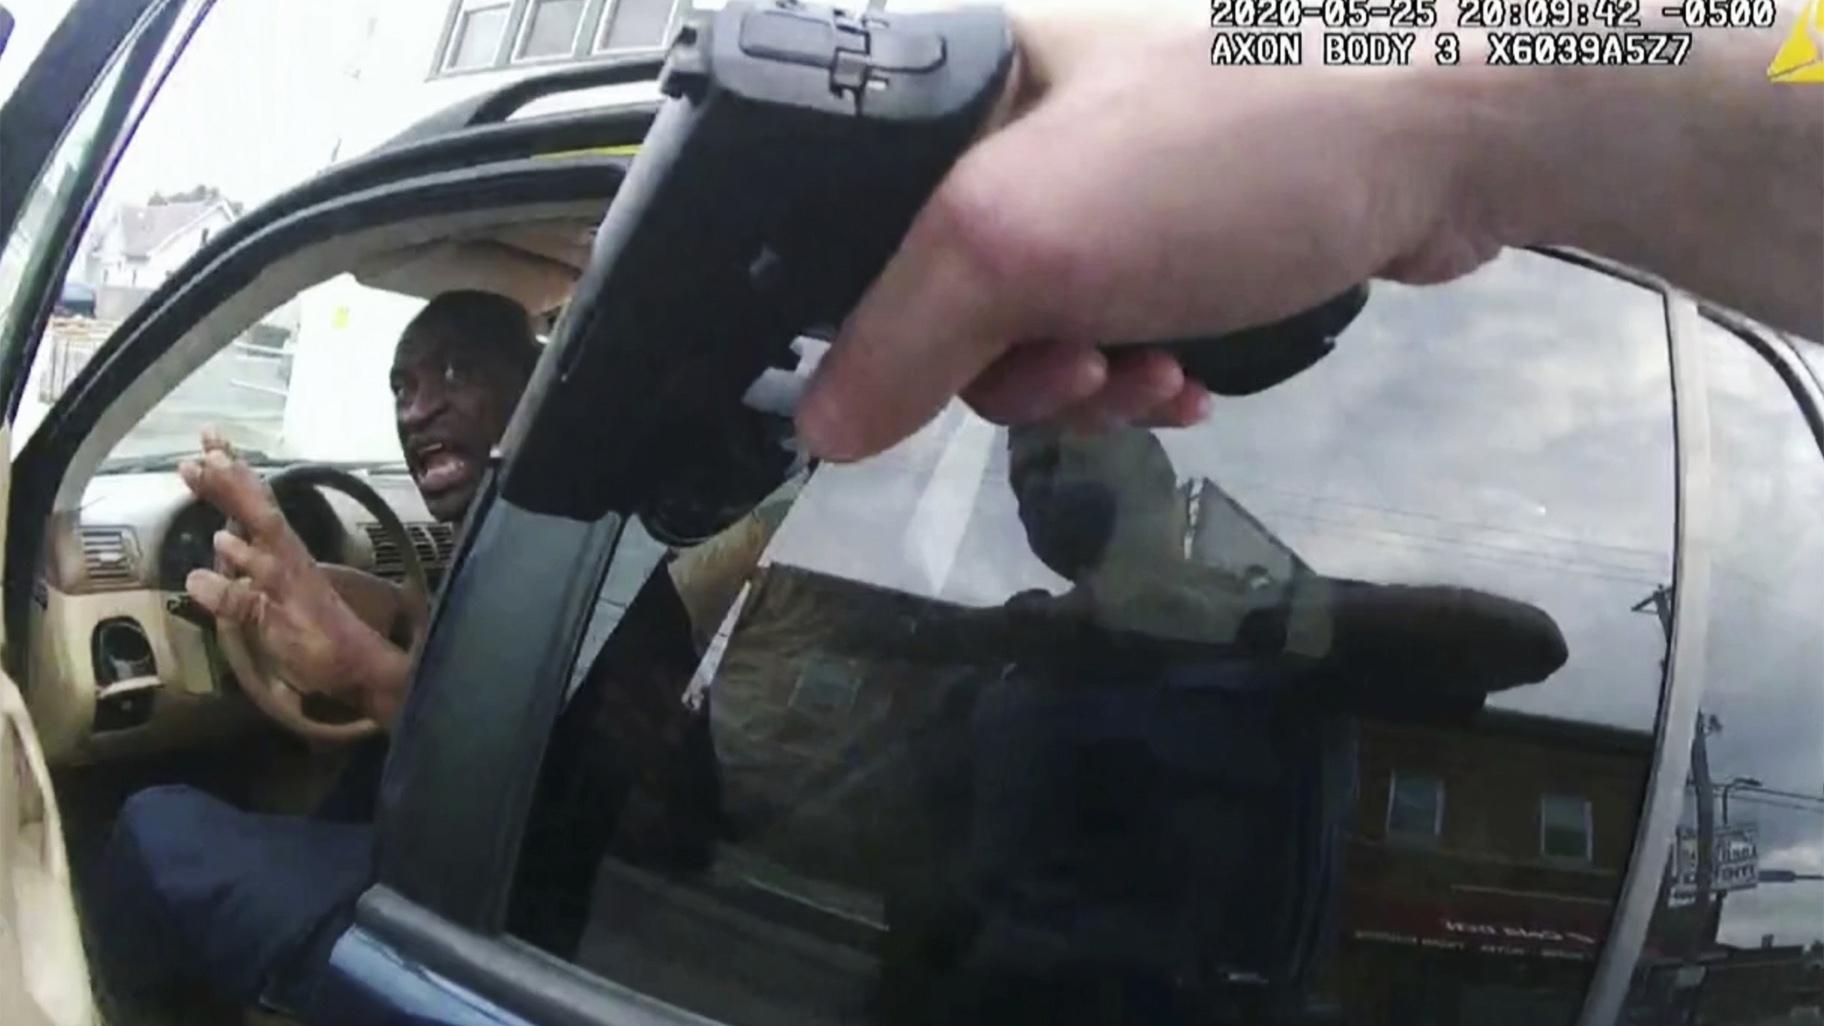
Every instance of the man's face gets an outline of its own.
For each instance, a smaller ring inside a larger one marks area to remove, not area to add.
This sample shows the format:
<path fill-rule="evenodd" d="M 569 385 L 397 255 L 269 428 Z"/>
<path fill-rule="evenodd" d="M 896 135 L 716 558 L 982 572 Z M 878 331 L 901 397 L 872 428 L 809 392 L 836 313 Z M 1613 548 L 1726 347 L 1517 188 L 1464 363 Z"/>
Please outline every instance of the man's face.
<path fill-rule="evenodd" d="M 390 375 L 398 434 L 408 467 L 431 514 L 445 523 L 460 519 L 473 498 L 491 449 L 498 442 L 525 386 L 527 375 L 508 354 L 509 340 L 484 339 L 454 326 L 433 324 L 412 326 L 400 340 Z"/>

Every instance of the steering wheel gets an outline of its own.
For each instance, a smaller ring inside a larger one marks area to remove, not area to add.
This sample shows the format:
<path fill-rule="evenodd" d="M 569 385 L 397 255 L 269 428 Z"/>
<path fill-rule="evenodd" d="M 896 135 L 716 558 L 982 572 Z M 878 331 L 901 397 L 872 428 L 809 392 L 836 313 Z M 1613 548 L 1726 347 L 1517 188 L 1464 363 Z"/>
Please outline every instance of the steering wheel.
<path fill-rule="evenodd" d="M 387 503 L 363 480 L 340 468 L 319 464 L 299 464 L 274 474 L 266 480 L 273 493 L 305 488 L 325 489 L 346 495 L 374 517 L 403 556 L 405 575 L 404 585 L 338 563 L 316 563 L 340 597 L 365 624 L 408 650 L 420 640 L 426 626 L 429 603 L 427 576 L 403 524 Z M 253 704 L 286 729 L 310 741 L 345 745 L 379 733 L 381 725 L 336 700 L 301 687 L 286 679 L 278 664 L 265 649 L 257 632 L 242 624 L 217 617 L 217 637 L 229 667 Z M 243 535 L 240 524 L 230 521 L 226 529 Z"/>

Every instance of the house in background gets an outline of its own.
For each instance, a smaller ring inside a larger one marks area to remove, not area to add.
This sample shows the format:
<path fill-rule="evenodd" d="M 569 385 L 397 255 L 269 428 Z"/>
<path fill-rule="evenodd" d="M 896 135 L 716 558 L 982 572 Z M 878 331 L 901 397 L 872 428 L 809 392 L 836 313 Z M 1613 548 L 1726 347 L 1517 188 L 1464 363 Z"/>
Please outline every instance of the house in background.
<path fill-rule="evenodd" d="M 218 196 L 200 199 L 128 204 L 115 208 L 92 231 L 81 258 L 81 279 L 97 290 L 95 315 L 104 318 L 124 316 L 148 293 L 205 245 L 212 237 L 236 218 L 238 212 L 230 202 Z"/>

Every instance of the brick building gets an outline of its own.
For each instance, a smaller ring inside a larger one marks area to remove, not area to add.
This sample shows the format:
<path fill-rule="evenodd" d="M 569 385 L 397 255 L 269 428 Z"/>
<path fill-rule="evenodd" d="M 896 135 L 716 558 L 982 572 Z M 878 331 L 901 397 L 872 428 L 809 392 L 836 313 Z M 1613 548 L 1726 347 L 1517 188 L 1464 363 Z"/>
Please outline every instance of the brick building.
<path fill-rule="evenodd" d="M 1362 724 L 1358 803 L 1348 845 L 1341 936 L 1344 970 L 1332 984 L 1344 1003 L 1370 1021 L 1497 1024 L 1570 1021 L 1600 946 L 1626 866 L 1653 749 L 1651 734 L 1489 708 L 1468 726 L 1367 722 Z"/>

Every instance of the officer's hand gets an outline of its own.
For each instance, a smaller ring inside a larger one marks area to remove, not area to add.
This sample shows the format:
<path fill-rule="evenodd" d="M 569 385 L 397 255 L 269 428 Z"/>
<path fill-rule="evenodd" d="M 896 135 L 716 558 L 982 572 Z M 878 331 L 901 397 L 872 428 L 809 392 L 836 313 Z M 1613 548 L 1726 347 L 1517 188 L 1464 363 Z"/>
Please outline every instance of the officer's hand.
<path fill-rule="evenodd" d="M 1052 417 L 1181 426 L 1202 418 L 1209 399 L 1168 356 L 1138 352 L 1104 359 L 1091 345 L 1208 334 L 1263 323 L 1298 312 L 1375 275 L 1411 281 L 1441 280 L 1474 268 L 1497 250 L 1449 210 L 1458 193 L 1456 154 L 1440 142 L 1463 132 L 1420 83 L 1405 87 L 1400 69 L 1215 69 L 1202 57 L 1210 38 L 1196 23 L 1154 12 L 1106 18 L 1048 18 L 1019 23 L 1026 74 L 1020 86 L 1020 113 L 965 154 L 916 219 L 899 251 L 848 320 L 800 408 L 799 429 L 812 450 L 834 460 L 870 456 L 912 433 L 959 393 L 987 418 L 1005 423 Z"/>

